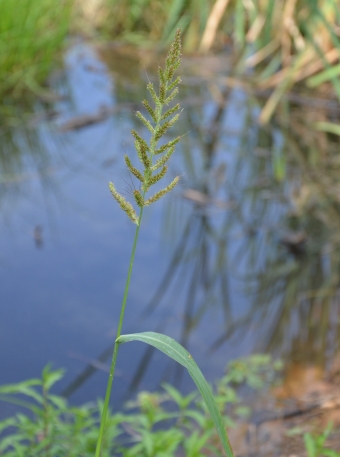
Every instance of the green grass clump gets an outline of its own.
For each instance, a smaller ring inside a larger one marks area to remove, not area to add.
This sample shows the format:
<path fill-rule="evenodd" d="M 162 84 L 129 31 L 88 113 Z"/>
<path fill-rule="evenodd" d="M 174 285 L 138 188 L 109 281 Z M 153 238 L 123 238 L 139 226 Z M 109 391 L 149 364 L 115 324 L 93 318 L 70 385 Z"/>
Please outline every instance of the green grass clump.
<path fill-rule="evenodd" d="M 8 94 L 11 98 L 20 99 L 29 91 L 39 94 L 43 91 L 42 87 L 47 77 L 58 61 L 70 26 L 73 0 L 0 0 L 0 95 L 3 100 Z"/>

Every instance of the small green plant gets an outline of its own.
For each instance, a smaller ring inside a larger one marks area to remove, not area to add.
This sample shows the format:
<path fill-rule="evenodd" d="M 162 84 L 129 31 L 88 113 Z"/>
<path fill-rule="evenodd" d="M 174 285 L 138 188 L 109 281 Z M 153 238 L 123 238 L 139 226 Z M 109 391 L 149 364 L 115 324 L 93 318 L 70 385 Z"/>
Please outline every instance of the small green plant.
<path fill-rule="evenodd" d="M 151 136 L 149 143 L 134 130 L 132 132 L 138 157 L 143 167 L 142 172 L 135 167 L 129 157 L 125 154 L 125 163 L 130 173 L 140 181 L 140 189 L 133 189 L 134 204 L 139 208 L 139 215 L 131 203 L 118 193 L 113 183 L 109 184 L 111 193 L 122 209 L 136 225 L 136 229 L 121 310 L 105 398 L 96 452 L 96 457 L 100 457 L 105 433 L 108 410 L 118 351 L 121 344 L 132 341 L 141 341 L 157 348 L 186 368 L 197 386 L 206 404 L 219 435 L 224 451 L 229 457 L 233 456 L 222 418 L 212 394 L 211 390 L 204 377 L 190 354 L 177 342 L 165 335 L 152 332 L 148 332 L 129 335 L 121 335 L 132 270 L 140 227 L 144 208 L 157 201 L 171 191 L 179 181 L 179 176 L 175 177 L 166 187 L 154 193 L 151 197 L 147 196 L 150 188 L 164 178 L 168 170 L 167 163 L 173 154 L 176 144 L 180 141 L 180 137 L 160 145 L 159 142 L 167 132 L 179 119 L 180 104 L 167 108 L 177 95 L 180 78 L 173 75 L 180 64 L 181 56 L 181 31 L 177 30 L 174 41 L 166 58 L 164 69 L 158 68 L 159 84 L 158 94 L 150 81 L 147 87 L 153 101 L 153 108 L 146 99 L 143 104 L 150 117 L 150 121 L 138 111 L 136 115 L 149 131 Z"/>
<path fill-rule="evenodd" d="M 304 438 L 305 448 L 307 452 L 308 457 L 340 457 L 340 453 L 330 448 L 325 445 L 327 439 L 332 431 L 332 422 L 327 427 L 322 433 L 318 434 L 305 433 L 303 437 Z"/>
<path fill-rule="evenodd" d="M 51 370 L 48 365 L 43 371 L 41 379 L 33 379 L 10 385 L 0 387 L 0 400 L 10 402 L 28 410 L 29 414 L 19 413 L 15 416 L 0 422 L 0 434 L 5 434 L 0 441 L 0 454 L 9 457 L 37 457 L 41 456 L 48 457 L 66 457 L 92 456 L 95 448 L 97 437 L 97 413 L 102 409 L 101 404 L 91 404 L 80 407 L 70 407 L 64 398 L 54 395 L 50 391 L 54 384 L 63 377 L 64 370 Z M 119 424 L 124 420 L 124 415 L 119 414 L 108 417 L 108 426 L 106 438 L 103 447 L 105 451 L 102 455 L 108 457 L 113 450 L 113 443 L 122 432 L 119 428 Z"/>
<path fill-rule="evenodd" d="M 105 436 L 102 443 L 101 453 L 103 457 L 119 456 L 124 457 L 177 457 L 184 454 L 188 457 L 199 457 L 206 455 L 222 456 L 215 428 L 208 409 L 196 390 L 185 396 L 172 386 L 164 384 L 162 392 L 140 392 L 135 400 L 127 402 L 128 413 L 120 412 L 113 414 L 108 409 Z M 48 365 L 43 371 L 41 379 L 31 379 L 15 384 L 0 386 L 0 400 L 15 404 L 29 413 L 21 412 L 0 422 L 0 455 L 6 457 L 92 457 L 95 450 L 99 427 L 99 418 L 103 410 L 103 405 L 101 401 L 85 404 L 79 407 L 70 406 L 65 399 L 52 393 L 51 390 L 64 374 L 64 370 L 52 370 Z M 232 418 L 238 416 L 238 410 L 245 406 L 237 390 L 239 384 L 237 375 L 239 368 L 236 362 L 229 364 L 227 372 L 216 384 L 214 398 L 229 428 L 234 425 Z M 239 362 L 248 366 L 248 371 L 263 381 L 256 384 L 257 388 L 270 378 L 275 371 L 271 358 L 265 367 L 256 365 L 252 356 Z M 249 385 L 249 378 L 243 376 L 240 383 Z"/>

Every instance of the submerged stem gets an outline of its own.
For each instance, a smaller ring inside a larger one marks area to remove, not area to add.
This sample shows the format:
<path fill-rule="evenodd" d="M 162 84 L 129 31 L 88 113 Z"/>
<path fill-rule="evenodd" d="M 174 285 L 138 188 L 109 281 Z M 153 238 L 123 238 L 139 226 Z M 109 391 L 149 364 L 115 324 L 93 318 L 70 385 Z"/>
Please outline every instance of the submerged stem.
<path fill-rule="evenodd" d="M 143 211 L 143 207 L 142 207 L 139 214 L 138 223 L 136 227 L 135 235 L 133 245 L 125 288 L 121 309 L 119 321 L 115 341 L 108 382 L 106 392 L 100 426 L 99 435 L 96 448 L 96 452 L 95 457 L 100 457 L 102 444 L 105 428 L 112 386 L 112 382 L 114 377 L 116 363 L 119 345 L 115 342 L 121 334 L 127 300 L 129 289 L 137 242 L 139 233 L 140 227 Z"/>

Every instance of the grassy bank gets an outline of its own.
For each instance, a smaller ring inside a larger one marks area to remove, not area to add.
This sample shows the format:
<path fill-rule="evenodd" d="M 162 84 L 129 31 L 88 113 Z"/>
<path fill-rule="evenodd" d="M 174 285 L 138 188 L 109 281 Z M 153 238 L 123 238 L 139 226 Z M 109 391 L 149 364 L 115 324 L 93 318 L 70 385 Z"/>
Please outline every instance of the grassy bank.
<path fill-rule="evenodd" d="M 18 0 L 14 2 L 10 0 L 1 0 L 0 29 L 0 95 L 3 100 L 9 95 L 18 100 L 22 99 L 27 92 L 33 92 L 38 94 L 43 92 L 43 84 L 60 57 L 60 51 L 63 49 L 70 25 L 73 0 Z"/>
<path fill-rule="evenodd" d="M 339 0 L 251 0 L 246 2 L 242 0 L 218 0 L 214 1 L 184 0 L 107 0 L 107 17 L 104 27 L 113 37 L 140 44 L 167 45 L 177 26 L 183 29 L 183 46 L 185 51 L 206 53 L 212 49 L 222 49 L 227 45 L 232 45 L 238 57 L 237 74 L 249 74 L 249 69 L 256 69 L 252 73 L 252 80 L 261 90 L 268 90 L 272 93 L 261 115 L 262 122 L 268 122 L 283 95 L 295 84 L 301 82 L 311 88 L 316 88 L 325 83 L 330 83 L 340 101 L 340 83 L 338 79 L 340 72 L 339 58 L 340 54 L 339 24 L 340 20 L 340 4 Z"/>

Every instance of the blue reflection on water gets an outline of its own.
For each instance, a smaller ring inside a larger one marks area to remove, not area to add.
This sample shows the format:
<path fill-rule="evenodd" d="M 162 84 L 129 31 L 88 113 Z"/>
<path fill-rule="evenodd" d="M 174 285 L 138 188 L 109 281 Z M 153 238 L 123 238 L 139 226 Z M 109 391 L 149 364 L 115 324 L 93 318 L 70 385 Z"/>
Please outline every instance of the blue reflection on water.
<path fill-rule="evenodd" d="M 10 143 L 1 145 L 10 152 L 15 142 L 23 163 L 15 165 L 12 175 L 6 175 L 2 194 L 3 216 L 0 244 L 1 294 L 0 325 L 0 384 L 9 383 L 37 376 L 48 362 L 67 369 L 66 377 L 59 385 L 60 391 L 67 388 L 90 363 L 99 369 L 72 390 L 72 401 L 78 403 L 101 396 L 105 392 L 107 359 L 96 363 L 97 357 L 113 344 L 134 232 L 134 227 L 120 210 L 109 194 L 107 183 L 112 180 L 123 190 L 130 182 L 122 158 L 125 151 L 132 153 L 133 145 L 129 130 L 135 123 L 133 112 L 128 105 L 117 111 L 117 98 L 129 101 L 145 90 L 137 86 L 136 93 L 121 93 L 112 80 L 107 69 L 90 48 L 79 44 L 67 54 L 64 79 L 57 82 L 60 93 L 68 96 L 54 105 L 58 115 L 52 122 L 38 121 L 34 130 L 22 136 L 21 128 L 13 129 Z M 242 171 L 236 154 L 242 140 L 237 132 L 243 128 L 249 111 L 245 94 L 234 90 L 230 95 L 227 108 L 219 121 L 220 130 L 213 157 L 202 156 L 194 125 L 207 122 L 217 109 L 213 102 L 187 108 L 183 122 L 177 126 L 179 135 L 190 131 L 172 164 L 171 174 L 182 173 L 183 187 L 147 211 L 143 224 L 134 269 L 124 331 L 161 331 L 180 340 L 187 347 L 210 380 L 220 375 L 229 359 L 245 354 L 254 347 L 254 328 L 223 344 L 211 355 L 206 351 L 228 327 L 228 319 L 240 319 L 249 308 L 249 293 L 244 293 L 243 280 L 237 279 L 240 272 L 245 273 L 250 259 L 239 254 L 244 228 L 240 223 L 231 224 L 228 208 L 251 180 L 251 166 L 242 159 Z M 185 390 L 192 388 L 191 381 L 160 354 L 154 353 L 148 366 L 144 345 L 130 344 L 122 347 L 119 355 L 118 374 L 114 388 L 113 402 L 116 407 L 126 398 L 130 386 L 149 389 L 157 387 L 161 381 L 175 377 Z M 205 205 L 195 204 L 180 198 L 180 193 L 187 186 L 209 196 L 211 181 L 216 187 L 213 198 L 221 200 L 221 205 L 208 209 Z M 74 117 L 100 114 L 104 109 L 110 114 L 88 127 L 59 132 Z M 144 313 L 165 275 L 173 275 L 171 287 L 164 285 L 165 295 L 154 305 L 151 313 Z M 226 165 L 231 186 L 241 186 L 228 190 L 230 201 L 226 200 L 225 187 L 218 183 L 217 173 Z M 185 258 L 177 261 L 172 271 L 167 271 L 187 226 L 189 235 L 178 256 L 187 251 Z M 274 219 L 284 211 L 284 205 L 276 204 L 271 212 Z M 246 220 L 253 211 L 249 200 L 241 211 Z M 146 372 L 139 376 L 136 371 L 141 360 L 145 361 Z M 221 230 L 221 244 L 213 242 L 212 232 Z M 228 270 L 229 258 L 240 258 L 232 271 Z M 195 248 L 207 261 L 195 260 Z M 221 249 L 225 251 L 225 259 L 216 263 Z"/>

